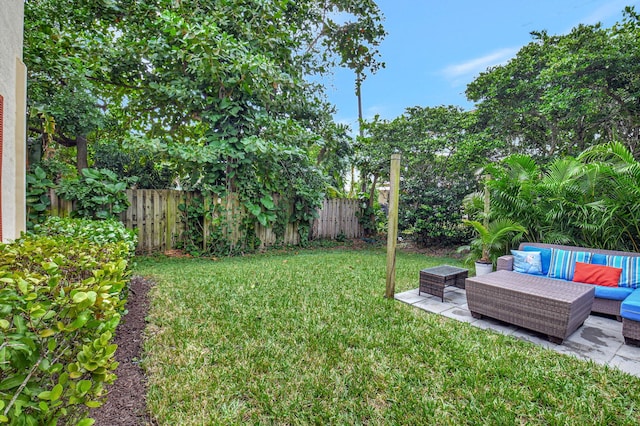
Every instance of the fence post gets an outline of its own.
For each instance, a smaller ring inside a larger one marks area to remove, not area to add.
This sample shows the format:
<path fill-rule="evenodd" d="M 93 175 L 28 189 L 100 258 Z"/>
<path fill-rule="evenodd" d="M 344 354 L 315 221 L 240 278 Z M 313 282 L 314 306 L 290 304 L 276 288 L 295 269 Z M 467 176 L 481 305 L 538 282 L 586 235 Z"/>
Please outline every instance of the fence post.
<path fill-rule="evenodd" d="M 390 185 L 389 206 L 387 242 L 386 287 L 385 297 L 390 298 L 394 298 L 395 288 L 396 262 L 396 251 L 398 228 L 398 213 L 399 191 L 400 169 L 400 154 L 392 154 L 390 166 Z"/>

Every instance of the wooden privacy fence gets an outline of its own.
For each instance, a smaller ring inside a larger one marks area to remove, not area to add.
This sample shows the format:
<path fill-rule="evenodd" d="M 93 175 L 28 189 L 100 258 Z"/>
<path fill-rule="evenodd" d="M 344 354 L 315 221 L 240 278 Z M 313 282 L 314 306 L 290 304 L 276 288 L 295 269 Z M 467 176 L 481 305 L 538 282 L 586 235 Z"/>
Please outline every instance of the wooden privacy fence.
<path fill-rule="evenodd" d="M 175 190 L 161 190 L 140 189 L 126 191 L 130 205 L 128 209 L 120 214 L 120 219 L 128 229 L 138 230 L 137 253 L 161 252 L 176 248 L 187 225 L 184 215 L 179 206 L 194 202 L 194 197 L 199 197 L 199 193 Z M 318 211 L 318 218 L 312 222 L 310 239 L 334 239 L 340 235 L 349 238 L 357 238 L 363 236 L 363 229 L 358 220 L 359 204 L 357 199 L 325 199 L 322 206 Z M 236 238 L 242 217 L 239 213 L 241 208 L 236 198 L 232 196 L 226 199 L 216 197 L 203 201 L 208 205 L 214 204 L 221 205 L 226 216 L 225 233 L 232 239 Z M 54 191 L 51 191 L 51 215 L 68 216 L 73 209 L 72 203 L 58 198 Z M 265 228 L 256 222 L 255 229 L 256 236 L 260 239 L 262 247 L 275 245 L 277 237 L 272 228 Z M 297 223 L 289 223 L 285 229 L 281 243 L 288 245 L 298 245 L 300 241 Z M 203 223 L 204 235 L 204 245 L 207 245 L 208 226 Z"/>
<path fill-rule="evenodd" d="M 318 212 L 319 214 L 318 218 L 313 221 L 311 234 L 313 238 L 317 238 L 336 239 L 340 234 L 347 238 L 357 238 L 363 236 L 363 229 L 359 222 L 358 215 L 360 211 L 360 204 L 358 200 L 354 199 L 325 199 L 321 208 Z"/>

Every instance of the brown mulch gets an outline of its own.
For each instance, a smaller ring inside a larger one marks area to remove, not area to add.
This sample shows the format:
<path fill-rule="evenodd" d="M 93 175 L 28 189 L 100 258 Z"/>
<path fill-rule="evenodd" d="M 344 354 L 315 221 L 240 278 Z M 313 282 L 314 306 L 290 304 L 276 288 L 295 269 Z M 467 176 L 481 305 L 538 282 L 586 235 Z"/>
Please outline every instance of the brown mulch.
<path fill-rule="evenodd" d="M 142 369 L 139 364 L 142 356 L 142 350 L 143 332 L 146 324 L 145 320 L 149 307 L 147 294 L 153 285 L 152 282 L 141 277 L 137 276 L 132 278 L 126 306 L 128 312 L 123 318 L 116 331 L 114 343 L 118 345 L 115 357 L 119 364 L 115 372 L 117 378 L 115 382 L 107 388 L 108 392 L 106 403 L 101 407 L 91 410 L 89 416 L 95 420 L 95 426 L 139 426 L 156 424 L 146 411 L 146 379 Z"/>

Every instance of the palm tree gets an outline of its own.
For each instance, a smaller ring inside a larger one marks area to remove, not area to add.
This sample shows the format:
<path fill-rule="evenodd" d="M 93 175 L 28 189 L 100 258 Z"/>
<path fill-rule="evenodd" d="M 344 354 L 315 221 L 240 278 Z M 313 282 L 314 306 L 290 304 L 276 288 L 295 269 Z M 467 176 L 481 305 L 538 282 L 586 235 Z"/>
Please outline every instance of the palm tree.
<path fill-rule="evenodd" d="M 528 231 L 522 226 L 508 219 L 500 219 L 489 222 L 487 227 L 479 221 L 469 220 L 463 220 L 464 224 L 473 228 L 478 236 L 469 245 L 470 252 L 468 260 L 474 260 L 480 263 L 490 264 L 494 263 L 498 256 L 505 254 L 507 243 L 522 237 L 521 236 Z M 520 234 L 514 236 L 517 232 Z"/>

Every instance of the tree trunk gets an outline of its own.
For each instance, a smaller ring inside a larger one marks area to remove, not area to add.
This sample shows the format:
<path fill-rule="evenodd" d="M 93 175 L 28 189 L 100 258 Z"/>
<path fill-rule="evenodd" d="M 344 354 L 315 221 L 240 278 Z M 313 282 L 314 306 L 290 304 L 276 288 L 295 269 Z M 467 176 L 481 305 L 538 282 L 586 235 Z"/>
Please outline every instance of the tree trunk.
<path fill-rule="evenodd" d="M 364 135 L 362 124 L 363 120 L 362 103 L 361 89 L 362 83 L 362 78 L 360 73 L 357 73 L 356 80 L 356 91 L 358 106 L 358 112 L 359 134 L 362 139 Z"/>
<path fill-rule="evenodd" d="M 77 169 L 80 174 L 83 169 L 88 168 L 88 157 L 87 140 L 86 135 L 77 135 L 75 140 L 76 144 L 77 154 Z"/>

